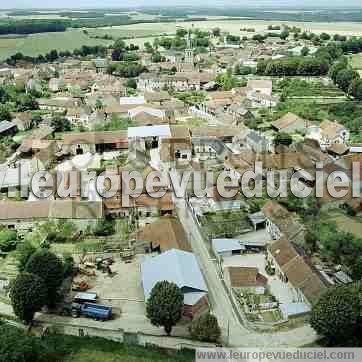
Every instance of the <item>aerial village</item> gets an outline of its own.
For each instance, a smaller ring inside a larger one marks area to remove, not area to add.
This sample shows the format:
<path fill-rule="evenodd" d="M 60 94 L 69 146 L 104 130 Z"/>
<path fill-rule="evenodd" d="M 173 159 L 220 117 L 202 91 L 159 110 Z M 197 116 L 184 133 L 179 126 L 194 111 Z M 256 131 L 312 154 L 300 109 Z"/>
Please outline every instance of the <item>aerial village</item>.
<path fill-rule="evenodd" d="M 85 333 L 117 340 L 133 338 L 139 342 L 161 345 L 188 343 L 206 343 L 239 346 L 272 339 L 277 346 L 295 346 L 314 342 L 317 333 L 309 326 L 309 317 L 314 303 L 331 287 L 350 283 L 361 278 L 361 198 L 353 198 L 350 188 L 341 199 L 325 193 L 320 199 L 312 195 L 302 200 L 288 193 L 287 197 L 246 197 L 238 190 L 232 198 L 225 198 L 218 192 L 215 181 L 206 182 L 207 196 L 197 198 L 190 184 L 181 198 L 176 198 L 170 185 L 162 186 L 163 196 L 155 199 L 143 188 L 138 196 L 125 205 L 120 193 L 108 199 L 100 197 L 91 183 L 72 178 L 70 174 L 92 171 L 104 177 L 118 175 L 125 171 L 138 171 L 145 178 L 153 171 L 182 173 L 188 171 L 223 173 L 240 189 L 243 174 L 254 170 L 254 162 L 263 161 L 263 170 L 258 176 L 265 185 L 266 173 L 286 172 L 289 181 L 295 173 L 304 187 L 314 190 L 317 182 L 316 165 L 321 169 L 324 180 L 335 171 L 343 171 L 351 181 L 353 163 L 362 161 L 362 141 L 359 127 L 346 121 L 337 105 L 350 97 L 329 70 L 288 77 L 267 72 L 289 56 L 302 57 L 311 63 L 319 53 L 328 51 L 328 37 L 319 43 L 293 29 L 265 29 L 264 33 L 243 40 L 214 29 L 208 32 L 180 27 L 175 38 L 162 38 L 141 48 L 116 40 L 113 47 L 83 54 L 53 53 L 32 65 L 21 55 L 0 66 L 0 185 L 0 315 L 12 315 L 10 284 L 20 273 L 42 265 L 44 275 L 55 271 L 44 263 L 62 263 L 64 269 L 54 286 L 56 297 L 51 304 L 37 309 L 34 321 L 39 328 L 54 325 L 71 334 Z M 164 330 L 161 322 L 153 322 L 150 299 L 164 281 L 177 286 L 182 295 L 182 314 Z M 77 182 L 77 187 L 86 190 L 75 197 L 63 197 L 49 186 L 44 186 L 40 197 L 32 192 L 33 174 L 40 171 L 61 174 L 63 183 Z M 219 328 L 215 336 L 198 341 L 192 324 L 203 315 L 216 317 Z M 170 333 L 175 339 L 157 339 Z"/>

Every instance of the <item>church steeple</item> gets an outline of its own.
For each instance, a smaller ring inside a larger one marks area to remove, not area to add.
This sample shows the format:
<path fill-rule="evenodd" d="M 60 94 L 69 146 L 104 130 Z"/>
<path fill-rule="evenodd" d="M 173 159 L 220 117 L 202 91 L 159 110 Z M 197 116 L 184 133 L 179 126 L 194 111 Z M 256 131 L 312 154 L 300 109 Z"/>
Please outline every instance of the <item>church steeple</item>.
<path fill-rule="evenodd" d="M 185 50 L 185 63 L 188 64 L 194 64 L 194 55 L 192 41 L 191 32 L 191 28 L 188 33 L 187 42 L 187 47 Z"/>

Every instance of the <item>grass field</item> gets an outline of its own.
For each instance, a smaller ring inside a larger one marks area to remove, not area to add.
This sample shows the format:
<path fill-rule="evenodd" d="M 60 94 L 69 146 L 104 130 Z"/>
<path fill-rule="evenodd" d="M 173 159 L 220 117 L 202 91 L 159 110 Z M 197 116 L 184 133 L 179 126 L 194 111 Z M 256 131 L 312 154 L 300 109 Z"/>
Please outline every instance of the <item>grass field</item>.
<path fill-rule="evenodd" d="M 89 34 L 101 36 L 107 34 L 117 37 L 132 37 L 136 38 L 126 42 L 142 46 L 145 41 L 153 42 L 153 37 L 165 34 L 174 34 L 177 28 L 181 26 L 186 28 L 193 26 L 197 28 L 209 30 L 215 27 L 219 27 L 223 30 L 235 35 L 246 35 L 250 36 L 254 33 L 241 32 L 239 28 L 254 28 L 257 32 L 266 30 L 268 25 L 283 24 L 300 27 L 305 30 L 309 30 L 318 33 L 324 32 L 335 33 L 350 35 L 362 35 L 362 28 L 360 24 L 351 22 L 324 23 L 310 22 L 309 23 L 255 20 L 231 20 L 213 18 L 207 21 L 159 23 L 145 23 L 117 26 L 105 28 L 88 29 Z M 26 55 L 33 56 L 46 53 L 53 49 L 62 50 L 73 50 L 84 45 L 110 45 L 111 41 L 91 38 L 84 34 L 81 29 L 71 29 L 62 33 L 52 33 L 34 34 L 27 37 L 5 39 L 0 37 L 0 60 L 4 60 L 11 55 L 17 52 L 21 52 Z M 144 14 L 137 14 L 135 18 L 149 20 Z"/>
<path fill-rule="evenodd" d="M 17 52 L 21 52 L 26 55 L 31 56 L 35 56 L 39 54 L 44 54 L 56 48 L 59 51 L 79 49 L 83 45 L 108 45 L 113 42 L 101 39 L 95 39 L 91 38 L 85 34 L 79 29 L 72 29 L 66 32 L 34 34 L 22 38 L 0 39 L 0 60 L 2 60 Z"/>
<path fill-rule="evenodd" d="M 362 53 L 358 53 L 360 54 L 355 54 L 351 56 L 350 56 L 349 60 L 351 65 L 353 69 L 360 70 L 362 70 Z"/>
<path fill-rule="evenodd" d="M 63 360 L 65 362 L 96 362 L 100 361 L 105 362 L 175 362 L 189 362 L 194 361 L 194 356 L 190 353 L 185 353 L 175 352 L 168 354 L 164 351 L 150 348 L 146 349 L 138 346 L 130 346 L 110 341 L 105 340 L 101 338 L 83 338 L 68 336 L 57 336 L 53 342 L 61 345 L 54 349 L 64 353 L 63 351 L 68 352 Z"/>
<path fill-rule="evenodd" d="M 360 237 L 362 234 L 362 218 L 360 217 L 351 217 L 343 214 L 337 211 L 332 213 L 328 215 L 330 220 L 335 222 L 336 223 L 338 228 L 342 231 L 351 233 L 355 235 L 356 237 Z"/>

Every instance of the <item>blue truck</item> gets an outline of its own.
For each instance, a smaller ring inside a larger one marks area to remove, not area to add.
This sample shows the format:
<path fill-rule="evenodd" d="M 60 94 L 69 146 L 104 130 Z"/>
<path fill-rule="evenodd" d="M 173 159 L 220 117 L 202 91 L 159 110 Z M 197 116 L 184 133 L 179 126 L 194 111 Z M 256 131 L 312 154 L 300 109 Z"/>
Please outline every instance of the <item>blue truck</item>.
<path fill-rule="evenodd" d="M 95 319 L 93 320 L 98 320 L 103 321 L 111 319 L 112 315 L 112 307 L 104 305 L 92 303 L 85 303 L 81 304 L 77 303 L 73 303 L 68 306 L 68 314 L 74 317 L 84 316 L 87 317 Z"/>

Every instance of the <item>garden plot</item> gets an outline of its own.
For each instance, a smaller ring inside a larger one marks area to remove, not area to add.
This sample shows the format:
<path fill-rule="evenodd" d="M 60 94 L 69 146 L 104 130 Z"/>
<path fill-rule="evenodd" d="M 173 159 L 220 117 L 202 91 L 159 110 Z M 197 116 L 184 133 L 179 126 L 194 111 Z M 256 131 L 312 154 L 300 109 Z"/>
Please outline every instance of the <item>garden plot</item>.
<path fill-rule="evenodd" d="M 247 217 L 247 213 L 242 210 L 231 210 L 229 211 L 221 211 L 205 213 L 204 215 L 199 218 L 203 231 L 209 238 L 231 238 L 243 233 L 248 232 L 252 230 L 250 223 Z"/>

